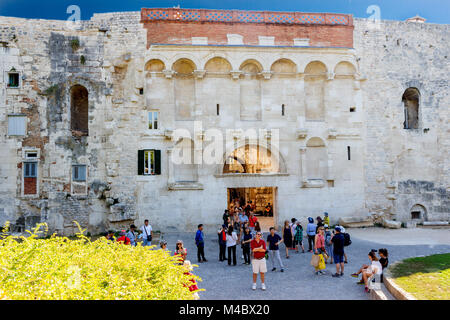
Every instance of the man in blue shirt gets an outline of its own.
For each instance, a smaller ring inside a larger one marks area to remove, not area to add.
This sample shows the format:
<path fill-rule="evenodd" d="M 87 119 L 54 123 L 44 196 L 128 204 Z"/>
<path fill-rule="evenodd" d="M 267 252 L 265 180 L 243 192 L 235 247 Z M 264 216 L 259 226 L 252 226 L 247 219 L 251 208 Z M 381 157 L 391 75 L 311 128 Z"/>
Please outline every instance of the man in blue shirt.
<path fill-rule="evenodd" d="M 208 262 L 207 261 L 204 255 L 204 236 L 202 231 L 203 229 L 203 224 L 199 224 L 198 227 L 197 234 L 196 232 L 195 240 L 197 247 L 198 250 L 197 251 L 198 262 L 200 263 L 204 262 Z M 203 258 L 203 262 L 202 260 Z"/>
<path fill-rule="evenodd" d="M 274 226 L 270 228 L 270 233 L 267 238 L 267 242 L 269 243 L 269 249 L 271 260 L 272 265 L 273 267 L 272 271 L 275 271 L 276 269 L 275 265 L 274 258 L 276 258 L 280 266 L 281 270 L 281 272 L 284 272 L 284 267 L 282 262 L 281 259 L 279 251 L 279 244 L 283 241 L 281 237 L 277 234 L 275 232 Z"/>
<path fill-rule="evenodd" d="M 333 244 L 333 258 L 336 265 L 336 274 L 331 275 L 334 277 L 339 277 L 344 275 L 344 244 L 345 242 L 343 234 L 341 232 L 341 228 L 338 226 L 336 226 L 335 230 L 335 234 L 332 238 L 331 241 Z"/>
<path fill-rule="evenodd" d="M 137 236 L 135 232 L 136 228 L 136 227 L 133 223 L 130 227 L 130 228 L 126 235 L 130 240 L 131 247 L 132 246 L 136 246 L 137 244 L 136 239 L 137 241 Z"/>
<path fill-rule="evenodd" d="M 309 250 L 307 251 L 312 252 L 313 252 L 314 246 L 314 242 L 316 233 L 316 229 L 317 227 L 315 223 L 314 225 L 314 221 L 313 218 L 309 217 L 306 231 L 308 239 Z"/>

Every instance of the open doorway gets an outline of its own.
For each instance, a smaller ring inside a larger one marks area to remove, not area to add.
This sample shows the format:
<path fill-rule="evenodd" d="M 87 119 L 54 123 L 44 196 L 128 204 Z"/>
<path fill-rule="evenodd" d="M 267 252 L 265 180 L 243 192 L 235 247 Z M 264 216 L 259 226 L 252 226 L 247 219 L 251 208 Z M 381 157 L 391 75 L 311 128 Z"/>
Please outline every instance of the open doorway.
<path fill-rule="evenodd" d="M 267 232 L 271 226 L 276 226 L 276 218 L 277 214 L 276 209 L 276 187 L 260 187 L 258 188 L 228 188 L 228 197 L 227 201 L 229 211 L 233 210 L 237 206 L 244 208 L 250 203 L 256 216 L 260 224 L 263 232 Z"/>

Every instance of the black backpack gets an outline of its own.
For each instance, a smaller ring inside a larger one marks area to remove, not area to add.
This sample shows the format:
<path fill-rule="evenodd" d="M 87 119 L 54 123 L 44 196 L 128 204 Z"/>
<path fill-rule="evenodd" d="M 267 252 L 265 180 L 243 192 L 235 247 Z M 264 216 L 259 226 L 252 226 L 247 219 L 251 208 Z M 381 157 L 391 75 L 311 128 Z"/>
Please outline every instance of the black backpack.
<path fill-rule="evenodd" d="M 348 246 L 352 244 L 352 240 L 351 242 L 350 235 L 348 233 L 344 233 L 344 246 Z"/>

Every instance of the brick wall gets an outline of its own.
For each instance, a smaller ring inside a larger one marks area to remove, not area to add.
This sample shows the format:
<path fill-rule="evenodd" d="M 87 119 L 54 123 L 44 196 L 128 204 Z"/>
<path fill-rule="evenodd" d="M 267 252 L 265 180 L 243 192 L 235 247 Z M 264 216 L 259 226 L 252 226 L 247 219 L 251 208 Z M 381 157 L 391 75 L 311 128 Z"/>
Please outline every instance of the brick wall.
<path fill-rule="evenodd" d="M 301 22 L 301 13 L 290 13 L 293 17 L 291 22 L 271 22 L 271 12 L 261 12 L 261 22 L 242 22 L 237 16 L 243 13 L 255 14 L 255 11 L 225 11 L 217 10 L 213 12 L 229 12 L 232 17 L 227 21 L 213 21 L 207 18 L 208 12 L 204 10 L 164 9 L 167 15 L 152 16 L 152 9 L 142 9 L 141 20 L 147 30 L 147 46 L 154 44 L 192 44 L 191 37 L 208 37 L 208 45 L 224 45 L 228 44 L 227 34 L 237 34 L 242 35 L 244 45 L 259 45 L 258 36 L 275 36 L 275 46 L 294 46 L 294 38 L 310 38 L 310 46 L 333 47 L 344 47 L 353 48 L 353 20 L 351 15 L 317 14 L 316 18 L 320 16 L 322 22 L 307 21 Z M 177 13 L 187 11 L 195 15 L 198 11 L 198 17 L 195 21 L 183 14 L 177 20 Z M 336 17 L 343 19 L 341 24 L 334 22 Z"/>
<path fill-rule="evenodd" d="M 37 193 L 37 179 L 35 178 L 24 178 L 24 195 L 33 195 Z"/>

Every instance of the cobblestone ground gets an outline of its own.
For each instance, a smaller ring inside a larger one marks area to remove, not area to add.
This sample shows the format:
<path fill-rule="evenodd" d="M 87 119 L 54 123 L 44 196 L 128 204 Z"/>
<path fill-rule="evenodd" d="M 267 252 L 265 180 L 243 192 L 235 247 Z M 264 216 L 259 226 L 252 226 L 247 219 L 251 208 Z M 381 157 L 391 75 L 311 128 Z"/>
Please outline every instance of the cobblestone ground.
<path fill-rule="evenodd" d="M 251 300 L 255 299 L 268 300 L 278 299 L 289 300 L 306 300 L 310 299 L 329 300 L 341 299 L 356 300 L 368 299 L 368 295 L 364 291 L 364 287 L 356 284 L 357 279 L 351 277 L 350 274 L 358 270 L 363 263 L 368 263 L 367 255 L 370 250 L 385 247 L 389 250 L 390 263 L 410 257 L 450 252 L 450 240 L 448 245 L 389 245 L 366 241 L 352 236 L 352 245 L 345 249 L 350 263 L 345 264 L 344 277 L 334 279 L 331 275 L 335 272 L 335 265 L 327 265 L 326 275 L 315 276 L 313 267 L 310 265 L 311 253 L 297 253 L 290 251 L 290 259 L 285 258 L 284 245 L 280 245 L 282 261 L 285 267 L 285 272 L 281 273 L 278 266 L 276 272 L 271 272 L 272 265 L 268 259 L 268 272 L 266 276 L 267 291 L 260 290 L 260 281 L 258 276 L 258 287 L 256 291 L 251 290 L 252 278 L 251 266 L 243 265 L 242 251 L 239 245 L 237 249 L 237 266 L 228 266 L 227 262 L 218 262 L 219 252 L 217 234 L 206 234 L 205 241 L 205 256 L 209 262 L 198 264 L 194 239 L 195 233 L 170 233 L 163 236 L 168 243 L 168 248 L 173 252 L 176 240 L 182 239 L 188 251 L 188 260 L 200 266 L 193 271 L 204 280 L 199 283 L 199 287 L 205 289 L 200 295 L 203 300 L 213 299 L 224 300 Z M 267 233 L 263 236 L 266 240 Z M 307 250 L 307 240 L 305 248 Z"/>

